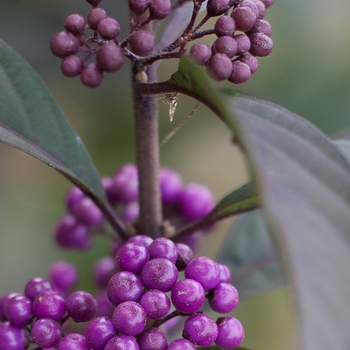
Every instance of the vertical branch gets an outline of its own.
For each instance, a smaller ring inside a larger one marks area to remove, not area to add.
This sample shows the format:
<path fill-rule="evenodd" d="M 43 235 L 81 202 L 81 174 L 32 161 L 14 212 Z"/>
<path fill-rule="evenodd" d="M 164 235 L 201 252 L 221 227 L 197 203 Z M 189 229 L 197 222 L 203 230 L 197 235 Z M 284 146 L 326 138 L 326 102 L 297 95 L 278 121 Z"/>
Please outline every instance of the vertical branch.
<path fill-rule="evenodd" d="M 136 148 L 136 154 L 139 178 L 139 198 L 140 212 L 138 224 L 138 232 L 155 238 L 160 236 L 162 223 L 162 209 L 159 182 L 159 169 L 160 165 L 159 154 L 158 125 L 158 115 L 157 96 L 140 94 L 135 88 L 135 84 L 141 82 L 156 82 L 156 76 L 155 68 L 151 66 L 144 67 L 136 62 L 133 65 L 133 96 Z"/>

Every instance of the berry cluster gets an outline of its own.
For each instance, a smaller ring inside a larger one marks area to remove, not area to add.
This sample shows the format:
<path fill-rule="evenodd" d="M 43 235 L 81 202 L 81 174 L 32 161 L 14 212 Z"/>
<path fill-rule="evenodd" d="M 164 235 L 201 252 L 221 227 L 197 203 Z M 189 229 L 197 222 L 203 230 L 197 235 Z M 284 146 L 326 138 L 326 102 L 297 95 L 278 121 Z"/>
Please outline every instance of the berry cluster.
<path fill-rule="evenodd" d="M 165 350 L 196 349 L 194 345 L 207 346 L 214 343 L 224 349 L 233 349 L 241 343 L 244 337 L 244 331 L 240 322 L 232 317 L 220 317 L 215 321 L 200 310 L 207 300 L 212 309 L 219 313 L 229 313 L 237 307 L 239 299 L 237 290 L 229 283 L 231 276 L 227 267 L 203 256 L 193 258 L 193 252 L 190 247 L 182 243 L 174 244 L 171 240 L 161 237 L 154 240 L 146 236 L 139 235 L 131 238 L 116 251 L 115 258 L 107 263 L 100 261 L 95 270 L 95 282 L 106 292 L 109 309 L 104 306 L 101 298 L 97 298 L 85 291 L 70 291 L 78 279 L 74 266 L 63 262 L 54 263 L 49 270 L 50 281 L 40 278 L 34 278 L 28 281 L 23 293 L 8 293 L 0 299 L 0 350 L 23 350 L 34 344 L 44 349 L 54 348 L 60 350 L 123 350 Z M 175 317 L 186 317 L 183 332 L 183 337 L 168 344 L 166 333 L 162 328 Z M 88 322 L 82 332 L 71 331 L 66 325 L 68 320 L 78 323 Z M 179 271 L 184 271 L 184 279 L 178 279 Z"/>
<path fill-rule="evenodd" d="M 214 200 L 211 192 L 206 186 L 196 183 L 191 183 L 184 186 L 181 176 L 174 170 L 167 168 L 160 168 L 160 186 L 164 213 L 164 218 L 172 225 L 176 227 L 187 222 L 201 218 L 208 214 L 214 207 Z M 89 198 L 77 187 L 73 187 L 68 193 L 66 197 L 66 206 L 68 213 L 60 219 L 54 230 L 54 238 L 58 245 L 63 248 L 82 250 L 89 249 L 93 244 L 92 233 L 96 232 L 104 234 L 106 229 L 103 227 L 104 219 L 103 214 L 93 201 Z M 105 189 L 108 200 L 125 222 L 130 225 L 136 222 L 139 214 L 139 206 L 137 201 L 138 195 L 138 177 L 136 165 L 127 164 L 118 168 L 114 176 L 102 178 L 102 183 Z M 190 240 L 194 242 L 200 233 L 196 234 Z"/>
<path fill-rule="evenodd" d="M 190 50 L 190 56 L 199 64 L 206 65 L 209 75 L 217 81 L 227 80 L 237 84 L 246 82 L 257 69 L 258 65 L 257 57 L 267 56 L 271 53 L 273 46 L 271 38 L 271 26 L 264 18 L 266 13 L 266 9 L 272 5 L 273 0 L 207 0 L 207 13 L 203 20 L 194 28 L 195 21 L 203 1 L 194 2 L 191 22 L 177 40 L 155 53 L 155 33 L 151 31 L 149 25 L 152 21 L 165 19 L 173 9 L 171 0 L 129 0 L 131 30 L 124 40 L 118 40 L 121 28 L 117 20 L 107 15 L 106 11 L 99 6 L 100 1 L 88 1 L 93 8 L 88 14 L 86 21 L 83 16 L 76 14 L 69 15 L 64 22 L 65 31 L 54 34 L 51 39 L 50 46 L 52 53 L 62 59 L 61 68 L 62 73 L 68 77 L 75 77 L 80 75 L 81 81 L 85 86 L 93 88 L 101 84 L 104 72 L 116 72 L 123 66 L 125 56 L 134 62 L 139 62 L 143 65 L 147 65 L 161 59 L 178 58 L 185 53 L 187 43 L 207 35 L 215 34 L 217 38 L 211 47 L 200 43 L 193 45 Z M 210 18 L 219 16 L 213 29 L 199 30 Z M 87 62 L 95 56 L 95 62 Z M 85 33 L 85 30 L 92 31 L 90 35 Z"/>

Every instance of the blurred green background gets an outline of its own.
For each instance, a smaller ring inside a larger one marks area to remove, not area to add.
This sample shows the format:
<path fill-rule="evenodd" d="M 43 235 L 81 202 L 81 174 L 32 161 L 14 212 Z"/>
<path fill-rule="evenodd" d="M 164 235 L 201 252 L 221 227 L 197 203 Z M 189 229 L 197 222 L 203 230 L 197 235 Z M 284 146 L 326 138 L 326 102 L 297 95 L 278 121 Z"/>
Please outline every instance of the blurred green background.
<path fill-rule="evenodd" d="M 332 135 L 350 127 L 350 63 L 350 34 L 348 27 L 350 4 L 348 0 L 277 1 L 269 10 L 266 18 L 272 23 L 275 48 L 270 57 L 259 59 L 260 66 L 258 71 L 247 84 L 237 89 L 281 105 L 308 119 L 326 133 Z M 63 29 L 64 18 L 71 13 L 87 14 L 90 8 L 83 0 L 68 1 L 38 0 L 0 0 L 0 37 L 19 52 L 42 77 L 62 106 L 70 121 L 85 143 L 101 175 L 111 175 L 120 164 L 134 161 L 134 144 L 128 64 L 118 74 L 106 75 L 100 88 L 93 90 L 83 87 L 77 79 L 67 79 L 60 74 L 60 60 L 52 56 L 49 49 L 49 41 L 52 34 Z M 98 258 L 106 252 L 107 242 L 98 238 L 95 250 L 82 254 L 59 251 L 53 244 L 51 238 L 52 227 L 64 212 L 63 197 L 70 186 L 68 182 L 47 166 L 21 152 L 0 143 L 0 223 L 0 295 L 12 291 L 21 291 L 29 277 L 46 276 L 47 265 L 58 259 L 68 259 L 75 262 L 81 270 L 81 287 L 90 283 L 89 269 Z M 201 182 L 211 187 L 217 200 L 247 179 L 244 162 L 239 152 L 230 142 L 230 134 L 219 120 L 201 106 L 198 111 L 170 142 L 161 149 L 162 165 L 173 167 L 183 174 L 185 182 Z M 294 349 L 292 331 L 293 310 L 287 288 L 258 297 L 243 301 L 235 314 L 243 321 L 247 333 L 245 346 L 261 350 Z M 181 95 L 174 122 L 169 125 L 167 107 L 160 101 L 160 134 L 162 138 L 190 112 L 196 102 Z M 128 28 L 126 1 L 103 0 L 102 6 L 123 25 L 122 37 Z M 205 238 L 201 249 L 213 257 L 219 249 L 220 243 L 233 220 L 229 221 L 220 226 L 216 233 Z M 164 63 L 160 67 L 160 79 L 167 79 L 176 68 L 177 61 Z M 234 87 L 231 83 L 224 86 Z"/>

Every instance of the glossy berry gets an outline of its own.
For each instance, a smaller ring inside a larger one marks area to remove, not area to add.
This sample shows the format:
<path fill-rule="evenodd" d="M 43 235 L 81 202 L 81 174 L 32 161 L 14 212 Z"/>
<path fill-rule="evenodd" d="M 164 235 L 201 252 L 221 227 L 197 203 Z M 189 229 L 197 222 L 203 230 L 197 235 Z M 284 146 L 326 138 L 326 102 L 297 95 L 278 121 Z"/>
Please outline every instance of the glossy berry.
<path fill-rule="evenodd" d="M 178 271 L 173 263 L 171 263 L 168 259 L 160 258 L 155 258 L 146 263 L 141 272 L 141 279 L 142 283 L 146 288 L 153 289 L 157 289 L 166 292 L 171 290 L 177 280 L 178 276 Z"/>
<path fill-rule="evenodd" d="M 87 226 L 92 227 L 97 226 L 102 223 L 104 217 L 101 211 L 97 206 L 90 198 L 86 197 L 85 197 L 73 205 L 72 211 L 73 215 L 80 221 L 87 225 Z"/>
<path fill-rule="evenodd" d="M 85 337 L 81 334 L 77 333 L 71 333 L 60 339 L 57 350 L 90 350 L 90 348 Z"/>
<path fill-rule="evenodd" d="M 118 305 L 115 309 L 112 316 L 113 325 L 117 331 L 122 333 L 126 335 L 137 335 L 141 333 L 144 329 L 146 324 L 146 313 L 141 305 L 133 301 L 127 301 Z"/>
<path fill-rule="evenodd" d="M 0 321 L 6 321 L 7 319 L 7 317 L 5 313 L 5 307 L 7 303 L 8 300 L 16 296 L 21 295 L 22 295 L 21 293 L 13 292 L 6 294 L 0 298 Z"/>
<path fill-rule="evenodd" d="M 118 267 L 123 271 L 128 271 L 132 272 L 136 274 L 140 273 L 143 267 L 149 259 L 149 251 L 144 247 L 140 245 L 133 243 L 128 243 L 120 247 L 116 255 L 116 262 Z"/>
<path fill-rule="evenodd" d="M 9 322 L 2 322 L 4 323 L 0 323 L 0 349 L 3 350 L 22 350 L 26 348 L 26 339 L 25 335 L 24 328 L 14 325 Z"/>
<path fill-rule="evenodd" d="M 61 73 L 67 77 L 74 77 L 79 76 L 83 68 L 83 60 L 79 57 L 75 55 L 71 55 L 69 56 L 64 58 L 61 62 Z"/>
<path fill-rule="evenodd" d="M 5 313 L 9 321 L 14 325 L 20 326 L 24 326 L 30 319 L 32 315 L 32 303 L 30 299 L 22 295 L 18 295 L 13 297 L 8 300 L 5 306 Z"/>
<path fill-rule="evenodd" d="M 236 84 L 239 84 L 247 82 L 250 79 L 251 73 L 250 67 L 245 63 L 241 61 L 237 60 L 232 63 L 232 72 L 230 77 L 229 80 L 230 81 Z"/>
<path fill-rule="evenodd" d="M 31 331 L 31 335 L 34 343 L 40 347 L 45 349 L 50 348 L 56 346 L 59 341 L 61 337 L 61 329 L 59 325 L 53 319 L 49 318 L 44 318 L 36 321 L 33 325 Z"/>
<path fill-rule="evenodd" d="M 221 53 L 214 54 L 211 58 L 207 67 L 209 75 L 215 80 L 218 81 L 222 81 L 228 79 L 231 73 L 232 69 L 232 65 L 231 61 L 226 55 Z"/>
<path fill-rule="evenodd" d="M 51 318 L 57 321 L 58 320 L 62 319 L 65 313 L 65 303 L 63 297 L 58 293 L 54 291 L 47 291 L 40 294 L 33 300 L 33 313 L 35 317 L 40 318 Z"/>
<path fill-rule="evenodd" d="M 89 293 L 84 291 L 76 291 L 68 296 L 65 302 L 66 309 L 68 313 L 74 321 L 79 322 L 87 322 L 91 320 L 96 314 L 97 310 L 97 302 L 95 298 Z"/>
<path fill-rule="evenodd" d="M 84 85 L 91 88 L 95 88 L 99 86 L 101 83 L 103 79 L 103 73 L 101 69 L 94 63 L 91 63 L 87 65 L 82 69 L 80 77 L 83 84 Z"/>
<path fill-rule="evenodd" d="M 177 260 L 175 264 L 178 269 L 178 271 L 183 271 L 186 267 L 189 262 L 193 257 L 193 252 L 191 248 L 187 245 L 182 243 L 177 243 L 176 246 L 178 252 L 178 256 Z"/>
<path fill-rule="evenodd" d="M 237 49 L 237 44 L 235 40 L 230 36 L 222 36 L 213 42 L 213 51 L 216 53 L 222 53 L 226 55 L 227 57 L 232 58 L 235 56 Z"/>
<path fill-rule="evenodd" d="M 161 20 L 165 18 L 170 14 L 172 9 L 170 0 L 151 0 L 149 7 L 149 9 L 150 17 L 154 20 Z"/>
<path fill-rule="evenodd" d="M 97 30 L 97 27 L 100 21 L 108 17 L 106 11 L 101 8 L 94 8 L 88 13 L 87 22 L 91 29 L 96 30 Z"/>
<path fill-rule="evenodd" d="M 159 290 L 152 289 L 143 294 L 139 303 L 144 309 L 147 317 L 154 320 L 162 318 L 167 315 L 170 309 L 171 305 L 169 298 L 165 293 Z"/>
<path fill-rule="evenodd" d="M 84 19 L 81 15 L 77 14 L 72 14 L 68 16 L 67 16 L 64 23 L 65 29 L 75 35 L 81 35 L 84 31 L 85 27 L 85 23 Z"/>
<path fill-rule="evenodd" d="M 124 55 L 122 49 L 114 43 L 109 43 L 104 45 L 97 51 L 96 58 L 97 63 L 99 67 L 104 71 L 109 72 L 113 72 L 117 71 L 122 68 L 124 61 Z"/>
<path fill-rule="evenodd" d="M 85 335 L 87 343 L 93 350 L 104 350 L 106 345 L 110 339 L 114 337 L 116 332 L 111 319 L 107 317 L 98 317 L 90 321 L 86 327 L 85 331 Z"/>
<path fill-rule="evenodd" d="M 199 219 L 205 216 L 213 209 L 214 205 L 214 200 L 211 191 L 205 186 L 200 184 L 194 183 L 190 183 L 183 189 L 179 199 L 181 209 L 185 217 L 190 220 L 194 220 Z M 224 77 L 228 78 L 231 74 L 232 68 L 232 62 L 226 55 L 222 54 L 215 54 L 210 61 L 208 68 L 212 74 L 217 74 L 214 76 L 221 79 L 222 81 Z"/>
<path fill-rule="evenodd" d="M 220 281 L 220 273 L 218 265 L 215 261 L 209 258 L 204 256 L 200 256 L 193 259 L 189 262 L 185 270 L 185 277 L 188 278 L 193 279 L 199 282 L 203 286 L 204 290 L 209 290 L 216 287 Z"/>
<path fill-rule="evenodd" d="M 215 312 L 222 313 L 227 313 L 231 312 L 237 308 L 239 301 L 239 296 L 238 292 L 236 288 L 230 284 L 226 283 L 219 283 L 215 288 L 210 291 L 209 295 L 209 299 L 210 305 Z"/>
<path fill-rule="evenodd" d="M 160 329 L 151 327 L 146 330 L 139 335 L 137 341 L 141 350 L 166 350 L 168 345 L 166 335 Z"/>
<path fill-rule="evenodd" d="M 141 245 L 147 248 L 153 241 L 154 240 L 150 237 L 145 235 L 138 235 L 131 237 L 128 241 L 128 243 L 134 243 L 140 245 Z"/>
<path fill-rule="evenodd" d="M 197 63 L 203 65 L 208 62 L 211 56 L 211 50 L 209 46 L 203 43 L 197 43 L 192 46 L 190 50 L 190 57 Z"/>
<path fill-rule="evenodd" d="M 131 272 L 125 271 L 121 271 L 112 276 L 107 286 L 107 293 L 108 297 L 112 304 L 116 306 L 123 302 L 128 301 L 139 301 L 142 295 L 143 289 L 142 284 L 140 280 L 136 275 Z"/>
<path fill-rule="evenodd" d="M 260 57 L 268 56 L 272 51 L 273 47 L 273 43 L 272 39 L 268 36 L 264 34 L 260 33 L 255 33 L 249 36 L 249 38 L 251 43 L 251 47 L 249 51 L 252 55 Z"/>
<path fill-rule="evenodd" d="M 109 189 L 109 197 L 113 204 L 120 202 L 127 204 L 136 201 L 138 197 L 138 178 L 136 168 L 135 171 L 130 170 L 124 171 L 121 168 L 116 174 L 113 179 L 113 183 Z"/>
<path fill-rule="evenodd" d="M 129 45 L 132 52 L 136 54 L 141 56 L 146 55 L 151 53 L 153 49 L 155 44 L 154 35 L 151 33 L 145 30 L 139 30 L 130 37 Z"/>
<path fill-rule="evenodd" d="M 244 7 L 240 6 L 233 10 L 232 16 L 236 24 L 237 31 L 238 30 L 243 31 L 247 31 L 253 27 L 257 19 L 257 16 L 253 9 L 249 7 Z"/>
<path fill-rule="evenodd" d="M 156 238 L 149 247 L 148 249 L 150 256 L 151 259 L 158 258 L 163 258 L 167 259 L 173 263 L 177 262 L 178 253 L 177 249 L 174 243 L 170 240 L 166 238 L 162 237 L 158 238 Z"/>
<path fill-rule="evenodd" d="M 79 42 L 77 38 L 73 35 L 71 33 L 65 32 L 60 32 L 53 35 L 50 41 L 50 48 L 52 53 L 56 56 L 62 58 L 75 54 L 78 51 L 79 47 Z"/>
<path fill-rule="evenodd" d="M 97 262 L 94 268 L 93 275 L 93 277 L 94 281 L 98 288 L 103 289 L 107 287 L 108 282 L 113 275 L 117 272 L 117 270 L 115 262 L 113 258 L 108 256 L 101 259 Z"/>
<path fill-rule="evenodd" d="M 244 338 L 244 329 L 240 321 L 235 318 L 231 317 L 225 317 L 217 319 L 218 331 L 218 335 L 214 343 L 220 347 L 220 348 L 229 350 L 238 347 L 242 342 Z"/>
<path fill-rule="evenodd" d="M 107 346 L 103 349 L 106 350 L 138 350 L 140 349 L 138 344 L 135 338 L 131 336 L 122 335 L 118 335 L 110 339 L 106 345 Z"/>
<path fill-rule="evenodd" d="M 219 17 L 214 26 L 215 32 L 216 35 L 220 37 L 221 36 L 232 36 L 236 30 L 236 26 L 235 22 L 233 18 L 229 16 L 222 16 L 220 17 Z"/>
<path fill-rule="evenodd" d="M 229 268 L 226 265 L 218 263 L 219 270 L 220 282 L 229 283 L 231 280 L 231 272 Z"/>
<path fill-rule="evenodd" d="M 229 8 L 230 7 L 229 0 L 208 0 L 207 5 L 207 14 L 212 17 L 221 15 L 222 14 L 226 12 Z"/>
<path fill-rule="evenodd" d="M 192 342 L 189 341 L 185 339 L 176 339 L 170 343 L 167 349 L 168 350 L 196 350 L 196 349 Z"/>
<path fill-rule="evenodd" d="M 110 17 L 107 17 L 98 22 L 97 29 L 98 33 L 102 36 L 101 37 L 107 40 L 111 40 L 116 38 L 119 35 L 120 31 L 120 26 L 118 22 L 114 19 Z"/>
<path fill-rule="evenodd" d="M 24 289 L 26 297 L 27 297 L 31 300 L 32 300 L 39 294 L 46 291 L 50 290 L 54 289 L 53 288 L 50 282 L 42 278 L 38 277 L 29 280 L 26 284 Z"/>
<path fill-rule="evenodd" d="M 249 66 L 251 74 L 253 74 L 257 71 L 258 67 L 258 61 L 256 57 L 249 55 L 245 55 L 241 57 L 240 56 L 239 61 L 240 61 L 247 64 Z"/>
<path fill-rule="evenodd" d="M 164 203 L 168 203 L 173 202 L 177 200 L 183 186 L 182 178 L 179 173 L 171 169 L 167 168 L 161 168 L 159 176 L 160 185 L 162 200 Z M 200 45 L 202 44 L 197 44 Z"/>
<path fill-rule="evenodd" d="M 150 3 L 150 0 L 128 0 L 128 3 L 130 10 L 136 14 L 140 15 L 144 13 L 147 9 Z"/>
<path fill-rule="evenodd" d="M 77 283 L 78 279 L 78 271 L 74 265 L 65 261 L 58 261 L 52 264 L 51 264 L 48 270 L 49 277 L 55 287 L 62 291 L 66 291 L 70 289 Z"/>
<path fill-rule="evenodd" d="M 171 299 L 175 308 L 184 313 L 193 313 L 197 311 L 201 308 L 204 303 L 205 299 L 205 293 L 202 285 L 198 282 L 192 279 L 183 279 L 176 282 L 171 292 Z"/>
<path fill-rule="evenodd" d="M 184 325 L 184 332 L 183 336 L 187 339 L 193 342 L 194 344 L 202 346 L 208 346 L 214 343 L 217 338 L 218 334 L 218 327 L 216 323 L 208 316 L 204 314 L 194 314 L 187 319 Z"/>

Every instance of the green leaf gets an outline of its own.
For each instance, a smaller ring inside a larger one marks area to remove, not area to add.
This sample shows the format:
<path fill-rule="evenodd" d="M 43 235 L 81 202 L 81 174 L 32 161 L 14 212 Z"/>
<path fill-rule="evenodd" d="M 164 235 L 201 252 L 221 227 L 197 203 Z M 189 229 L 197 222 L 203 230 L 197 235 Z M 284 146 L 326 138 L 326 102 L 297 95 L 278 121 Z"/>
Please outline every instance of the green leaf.
<path fill-rule="evenodd" d="M 242 147 L 247 157 L 254 181 L 257 185 L 264 205 L 264 217 L 281 257 L 287 262 L 288 279 L 292 285 L 295 296 L 300 332 L 300 343 L 297 347 L 301 349 L 310 350 L 347 349 L 350 343 L 350 333 L 348 329 L 350 314 L 347 307 L 350 303 L 350 167 L 343 155 L 328 138 L 308 122 L 294 114 L 278 106 L 261 100 L 226 92 L 225 105 L 218 96 L 208 95 L 208 81 L 202 72 L 187 60 L 182 61 L 177 76 L 170 83 L 177 85 L 179 90 L 203 102 L 216 113 L 233 131 L 238 144 Z"/>
<path fill-rule="evenodd" d="M 260 207 L 261 203 L 260 198 L 257 191 L 255 186 L 251 183 L 248 183 L 236 189 L 222 199 L 215 207 L 209 215 L 209 218 L 214 221 L 219 220 L 228 216 L 245 212 Z"/>
<path fill-rule="evenodd" d="M 120 225 L 116 222 L 112 212 L 107 203 L 99 175 L 86 149 L 78 135 L 73 130 L 60 107 L 40 78 L 26 62 L 9 46 L 0 40 L 0 140 L 31 155 L 47 164 L 55 169 L 80 188 L 94 200 L 104 213 L 113 226 L 120 229 Z"/>
<path fill-rule="evenodd" d="M 241 298 L 249 297 L 264 293 L 286 285 L 286 281 L 281 262 L 278 256 L 278 252 L 275 245 L 272 241 L 264 219 L 260 210 L 255 210 L 239 217 L 236 221 L 232 229 L 229 233 L 223 244 L 223 248 L 218 257 L 217 260 L 230 268 L 232 276 L 232 283 L 238 290 Z"/>

